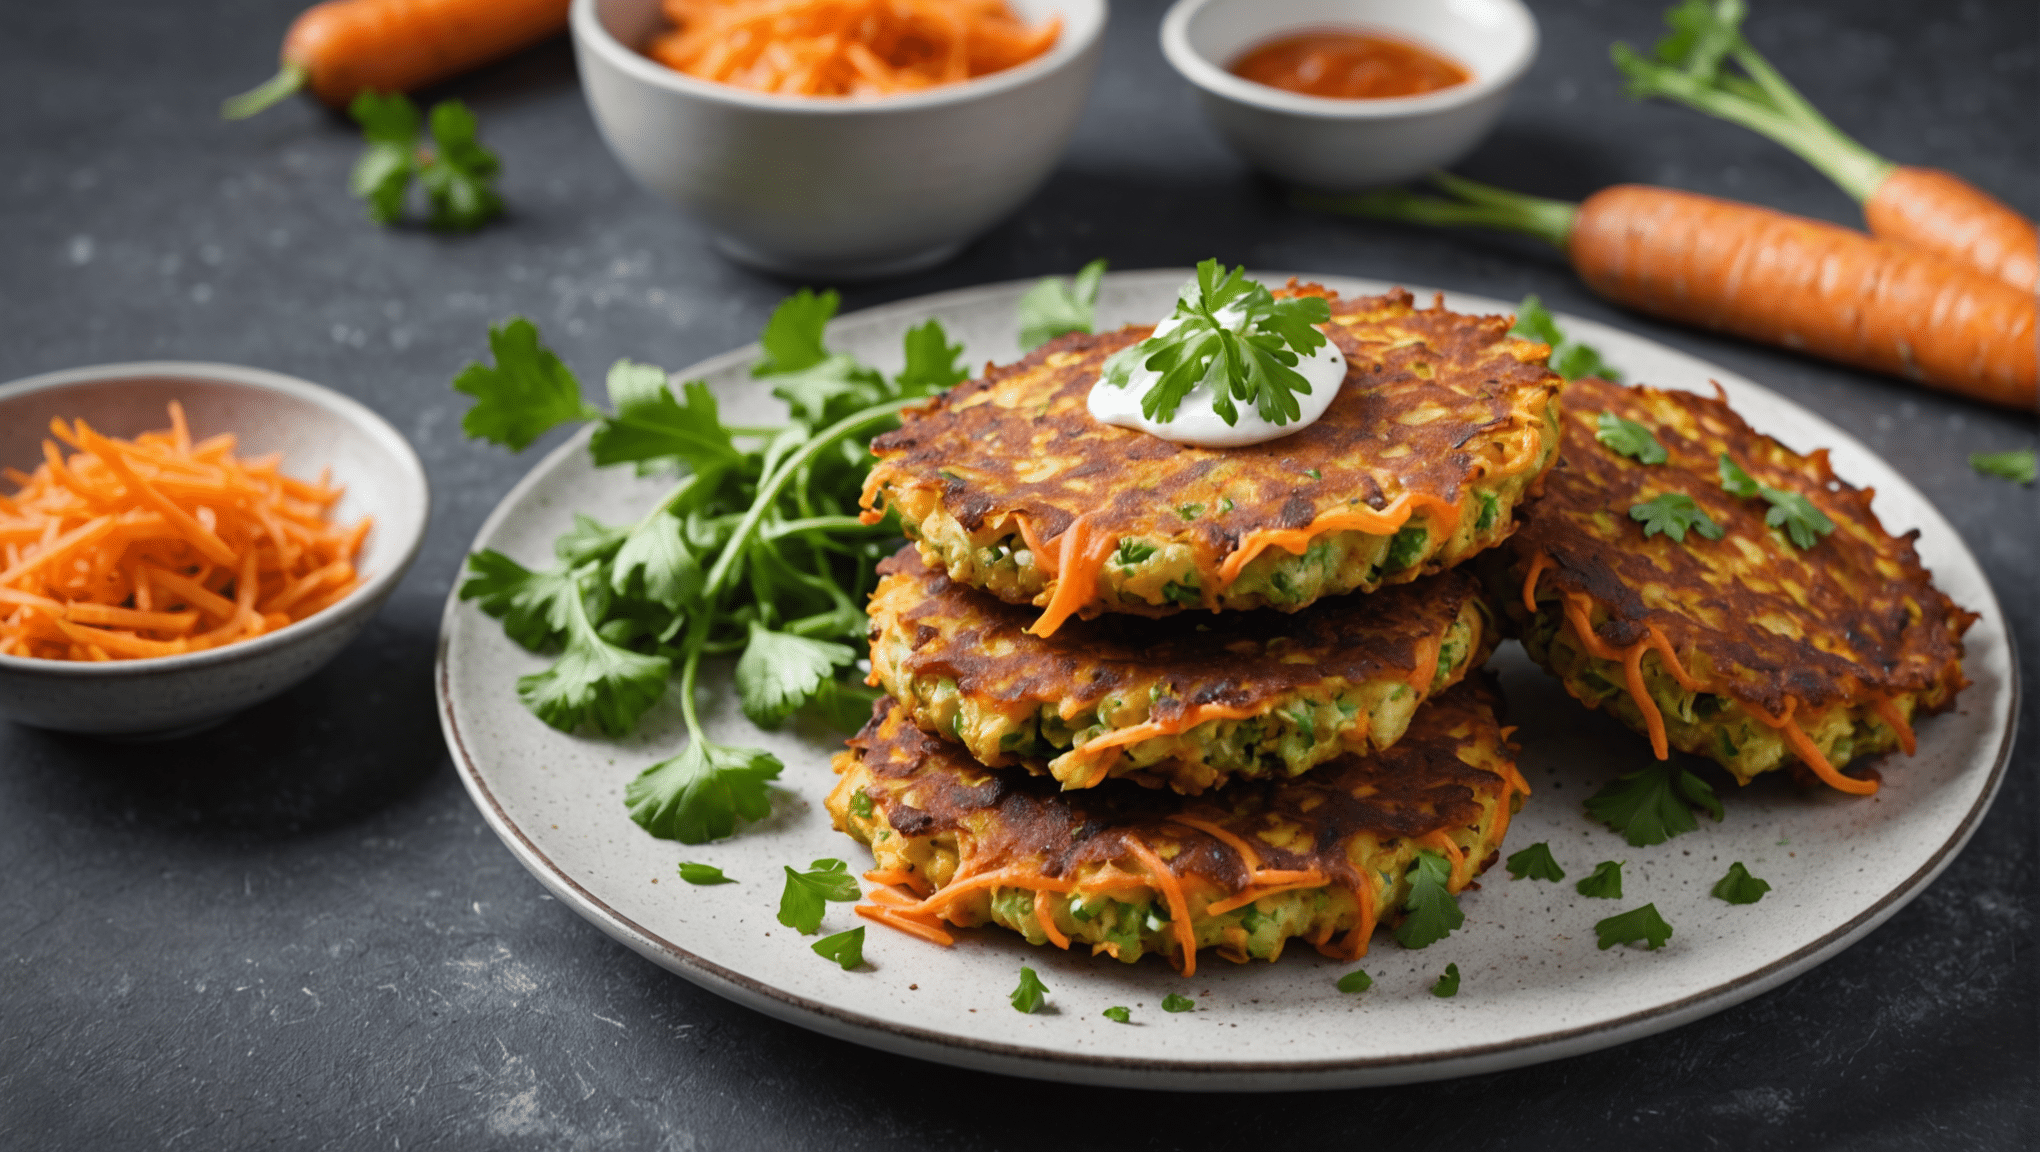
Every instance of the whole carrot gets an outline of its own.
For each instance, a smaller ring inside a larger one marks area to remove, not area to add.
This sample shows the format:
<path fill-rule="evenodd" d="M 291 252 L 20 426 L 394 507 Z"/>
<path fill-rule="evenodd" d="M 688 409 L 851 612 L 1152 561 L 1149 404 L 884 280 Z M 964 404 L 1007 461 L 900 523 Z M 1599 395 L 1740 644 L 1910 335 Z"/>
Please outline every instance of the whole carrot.
<path fill-rule="evenodd" d="M 1620 42 L 1611 51 L 1635 98 L 1666 98 L 1751 129 L 1787 147 L 1828 176 L 1863 205 L 1867 226 L 1874 235 L 1941 255 L 2030 292 L 2040 288 L 2040 234 L 2033 221 L 1958 176 L 1940 170 L 1902 166 L 1868 150 L 1824 117 L 1743 37 L 1740 25 L 1747 8 L 1743 0 L 1687 0 L 1665 14 L 1672 33 L 1657 45 L 1657 61 L 1648 60 Z M 1731 75 L 1723 66 L 1733 61 L 1743 74 Z"/>
<path fill-rule="evenodd" d="M 300 14 L 282 44 L 282 70 L 268 82 L 223 104 L 222 115 L 231 120 L 254 115 L 298 91 L 307 90 L 328 106 L 341 109 L 364 90 L 386 93 L 408 91 L 457 74 L 555 34 L 565 26 L 570 0 L 326 0 Z"/>
<path fill-rule="evenodd" d="M 1641 185 L 1612 186 L 1578 204 L 1534 198 L 1437 172 L 1434 176 L 1454 200 L 1395 190 L 1317 201 L 1321 206 L 1375 218 L 1432 224 L 1489 226 L 1538 236 L 1567 252 L 1576 271 L 1598 294 L 1643 311 L 1912 380 L 1986 401 L 2031 411 L 2036 401 L 2036 296 L 1921 249 L 1884 241 L 1841 226 L 1697 194 Z"/>

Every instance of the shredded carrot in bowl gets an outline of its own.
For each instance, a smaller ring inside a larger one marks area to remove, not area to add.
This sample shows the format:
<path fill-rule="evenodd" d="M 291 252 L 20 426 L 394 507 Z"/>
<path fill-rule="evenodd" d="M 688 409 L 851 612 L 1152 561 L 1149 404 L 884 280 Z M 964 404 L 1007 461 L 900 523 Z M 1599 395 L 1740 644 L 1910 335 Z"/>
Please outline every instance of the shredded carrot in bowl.
<path fill-rule="evenodd" d="M 123 440 L 105 436 L 80 421 L 53 419 L 42 462 L 33 473 L 4 469 L 18 491 L 0 498 L 0 655 L 79 661 L 139 659 L 194 652 L 260 636 L 318 612 L 347 596 L 360 582 L 352 562 L 372 524 L 368 517 L 346 527 L 328 519 L 343 491 L 323 476 L 314 484 L 282 474 L 279 455 L 236 458 L 236 437 L 223 433 L 193 444 L 181 404 L 169 406 L 170 428 Z M 66 457 L 57 441 L 75 450 Z"/>
<path fill-rule="evenodd" d="M 706 80 L 767 93 L 831 97 L 883 97 L 957 83 L 1017 66 L 1046 52 L 1060 38 L 1061 20 L 1056 16 L 1031 29 L 1001 0 L 664 0 L 664 11 L 674 27 L 653 39 L 646 54 L 678 71 Z"/>

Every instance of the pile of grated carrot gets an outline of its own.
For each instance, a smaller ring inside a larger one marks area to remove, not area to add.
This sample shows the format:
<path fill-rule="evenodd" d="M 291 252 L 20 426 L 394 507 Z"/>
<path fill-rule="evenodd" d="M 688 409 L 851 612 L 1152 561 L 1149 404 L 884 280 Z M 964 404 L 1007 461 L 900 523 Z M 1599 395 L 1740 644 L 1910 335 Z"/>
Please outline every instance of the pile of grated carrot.
<path fill-rule="evenodd" d="M 768 93 L 841 97 L 880 97 L 957 83 L 1019 65 L 1047 51 L 1061 35 L 1060 16 L 1029 29 L 1002 0 L 664 0 L 663 8 L 674 29 L 655 37 L 646 53 L 673 69 L 702 79 Z"/>
<path fill-rule="evenodd" d="M 352 561 L 372 524 L 367 517 L 347 528 L 329 522 L 329 511 L 344 493 L 325 475 L 313 484 L 281 474 L 279 454 L 239 460 L 234 435 L 222 433 L 193 444 L 181 404 L 169 404 L 170 428 L 123 440 L 106 437 L 80 421 L 51 420 L 52 434 L 76 451 L 67 458 L 54 441 L 44 440 L 44 462 L 31 474 L 4 469 L 19 491 L 0 498 L 0 654 L 77 661 L 100 661 L 164 656 L 213 648 L 264 634 L 316 613 L 345 597 L 360 582 Z"/>

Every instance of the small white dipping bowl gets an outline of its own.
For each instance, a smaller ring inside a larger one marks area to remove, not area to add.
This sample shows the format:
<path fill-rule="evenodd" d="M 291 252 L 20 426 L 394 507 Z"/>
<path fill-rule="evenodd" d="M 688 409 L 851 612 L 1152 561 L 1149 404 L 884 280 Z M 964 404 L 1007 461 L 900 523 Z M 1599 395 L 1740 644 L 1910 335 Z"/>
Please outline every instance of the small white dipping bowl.
<path fill-rule="evenodd" d="M 1204 112 L 1218 133 L 1253 165 L 1282 180 L 1316 190 L 1349 191 L 1402 182 L 1463 157 L 1479 143 L 1503 111 L 1509 92 L 1536 56 L 1538 36 L 1535 20 L 1521 0 L 1178 0 L 1162 21 L 1161 42 L 1166 59 L 1195 86 Z M 1300 94 L 1245 80 L 1226 69 L 1250 48 L 1284 34 L 1340 27 L 1383 32 L 1445 54 L 1472 72 L 1469 82 L 1409 98 L 1333 99 Z"/>
<path fill-rule="evenodd" d="M 393 590 L 420 547 L 429 513 L 429 491 L 423 467 L 405 438 L 366 406 L 328 389 L 278 373 L 233 365 L 181 362 L 147 362 L 97 366 L 50 373 L 0 386 L 0 463 L 26 472 L 40 464 L 51 418 L 83 418 L 96 430 L 122 438 L 168 426 L 167 403 L 181 402 L 195 438 L 232 431 L 243 457 L 281 451 L 285 474 L 312 479 L 330 465 L 333 481 L 347 490 L 331 514 L 341 523 L 372 515 L 374 522 L 355 561 L 362 582 L 348 597 L 310 617 L 254 639 L 178 656 L 87 663 L 0 655 L 0 716 L 36 727 L 113 737 L 168 737 L 198 730 L 290 688 L 316 671 L 357 635 Z"/>
<path fill-rule="evenodd" d="M 1057 44 L 1035 61 L 966 82 L 879 100 L 769 95 L 698 79 L 668 68 L 640 51 L 666 23 L 659 0 L 572 0 L 571 25 L 582 85 L 606 142 L 638 181 L 704 221 L 727 256 L 771 272 L 830 280 L 899 275 L 940 263 L 1020 205 L 1048 177 L 1074 127 L 1095 74 L 1107 12 L 1106 0 L 1009 0 L 1014 11 L 1029 24 L 1059 14 L 1064 24 Z"/>

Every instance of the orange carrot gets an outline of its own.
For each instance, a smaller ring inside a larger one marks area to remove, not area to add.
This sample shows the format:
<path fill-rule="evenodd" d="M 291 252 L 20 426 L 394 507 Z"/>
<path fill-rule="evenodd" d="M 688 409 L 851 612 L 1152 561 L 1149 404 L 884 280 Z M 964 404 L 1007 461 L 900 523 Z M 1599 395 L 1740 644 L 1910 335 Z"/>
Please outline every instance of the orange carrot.
<path fill-rule="evenodd" d="M 646 54 L 673 69 L 701 79 L 768 93 L 828 97 L 892 95 L 960 82 L 1019 65 L 1050 49 L 1061 33 L 1059 16 L 1031 29 L 1020 22 L 1003 0 L 664 0 L 664 11 L 674 27 L 651 41 Z"/>
<path fill-rule="evenodd" d="M 1578 204 L 1525 196 L 1439 172 L 1434 177 L 1453 200 L 1396 190 L 1315 201 L 1323 206 L 1374 218 L 1431 224 L 1487 226 L 1534 235 L 1566 251 L 1577 273 L 1598 293 L 1638 310 L 1901 377 L 1997 404 L 2032 412 L 2036 399 L 2036 295 L 1915 248 L 1876 239 L 1850 229 L 1741 203 L 1663 188 L 1627 184 L 1603 190 Z"/>
<path fill-rule="evenodd" d="M 226 101 L 221 111 L 228 120 L 249 117 L 306 88 L 328 107 L 344 108 L 362 91 L 407 92 L 458 74 L 556 34 L 565 28 L 570 0 L 326 0 L 302 12 L 285 36 L 278 75 L 255 89 Z"/>
<path fill-rule="evenodd" d="M 309 485 L 233 458 L 231 438 L 216 437 L 193 447 L 180 404 L 171 403 L 171 429 L 124 440 L 104 436 L 83 422 L 52 421 L 54 435 L 78 450 L 67 458 L 53 441 L 44 441 L 44 462 L 31 474 L 6 470 L 20 490 L 0 505 L 0 654 L 50 659 L 109 660 L 156 657 L 196 651 L 273 631 L 342 600 L 360 584 L 353 562 L 369 524 L 333 525 L 323 515 L 339 493 L 325 482 Z"/>
<path fill-rule="evenodd" d="M 1661 97 L 1756 131 L 1799 155 L 1862 204 L 1871 234 L 1934 254 L 2031 293 L 2040 287 L 2040 234 L 2031 220 L 1953 173 L 1901 165 L 1870 151 L 1827 119 L 1744 38 L 1741 27 L 1743 4 L 1687 0 L 1666 14 L 1674 33 L 1659 43 L 1654 61 L 1619 43 L 1614 47 L 1613 59 L 1628 81 L 1632 97 Z"/>

